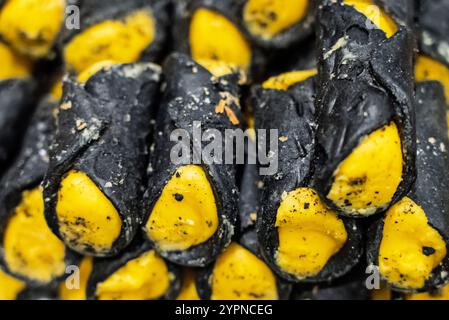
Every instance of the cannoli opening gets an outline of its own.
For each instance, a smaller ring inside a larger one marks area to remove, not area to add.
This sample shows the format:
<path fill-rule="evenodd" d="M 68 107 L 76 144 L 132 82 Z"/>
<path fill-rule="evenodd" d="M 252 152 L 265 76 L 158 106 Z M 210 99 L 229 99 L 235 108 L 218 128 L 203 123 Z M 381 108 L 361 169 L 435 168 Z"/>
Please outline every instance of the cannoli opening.
<path fill-rule="evenodd" d="M 97 284 L 95 295 L 100 300 L 148 300 L 161 298 L 169 288 L 170 284 L 170 274 L 166 263 L 153 249 L 128 262 L 103 281 Z"/>
<path fill-rule="evenodd" d="M 41 186 L 29 191 L 23 192 L 21 201 L 15 209 L 6 226 L 3 241 L 4 256 L 5 262 L 11 272 L 27 279 L 38 282 L 44 283 L 48 283 L 64 274 L 65 270 L 65 248 L 64 243 L 57 238 L 51 231 L 47 225 L 44 214 L 43 192 Z"/>
<path fill-rule="evenodd" d="M 121 233 L 122 221 L 120 216 L 117 210 L 111 202 L 93 181 L 85 173 L 75 170 L 71 170 L 61 181 L 56 208 L 56 215 L 58 220 L 59 232 L 65 243 L 74 250 L 80 252 L 91 252 L 97 254 L 101 254 L 109 251 Z"/>
<path fill-rule="evenodd" d="M 442 237 L 436 229 L 429 225 L 426 215 L 423 209 L 410 198 L 404 197 L 387 211 L 384 223 L 378 258 L 380 274 L 391 284 L 399 288 L 410 289 L 418 289 L 422 288 L 434 269 L 439 265 L 446 255 L 446 244 Z"/>
<path fill-rule="evenodd" d="M 75 36 L 66 46 L 64 50 L 64 58 L 69 68 L 77 73 L 80 73 L 94 64 L 101 61 L 108 60 L 118 63 L 130 63 L 139 59 L 142 53 L 154 40 L 156 31 L 155 23 L 151 11 L 146 9 L 133 12 L 122 19 L 104 21 L 90 27 Z"/>
<path fill-rule="evenodd" d="M 22 281 L 11 276 L 6 273 L 1 269 L 0 270 L 0 300 L 16 300 L 19 294 L 26 286 L 25 282 Z"/>
<path fill-rule="evenodd" d="M 31 72 L 31 63 L 27 59 L 16 53 L 12 50 L 6 45 L 0 42 L 0 61 L 2 61 L 2 66 L 0 69 L 0 80 L 3 80 L 17 78 L 25 78 L 30 76 Z"/>
<path fill-rule="evenodd" d="M 333 179 L 333 183 L 327 197 L 341 210 L 352 215 L 358 215 L 363 216 L 372 214 L 382 209 L 386 209 L 390 204 L 402 180 L 403 168 L 403 158 L 401 142 L 398 129 L 395 123 L 391 123 L 373 132 L 367 136 L 361 139 L 359 144 L 339 166 L 334 173 Z"/>
<path fill-rule="evenodd" d="M 146 231 L 148 236 L 156 245 L 160 249 L 164 251 L 185 250 L 208 241 L 215 233 L 218 227 L 219 222 L 217 205 L 213 189 L 205 172 L 200 166 L 190 165 L 186 165 L 178 168 L 172 177 L 166 184 L 160 196 L 152 210 L 146 225 Z"/>
<path fill-rule="evenodd" d="M 245 72 L 249 69 L 252 57 L 251 47 L 239 29 L 230 21 L 225 17 L 217 12 L 202 8 L 194 12 L 190 25 L 190 45 L 192 58 L 197 62 L 210 71 L 213 75 L 218 77 L 238 71 Z"/>
<path fill-rule="evenodd" d="M 321 200 L 315 191 L 309 188 L 299 188 L 284 195 L 277 212 L 276 221 L 276 226 L 279 238 L 279 246 L 275 255 L 276 263 L 281 270 L 293 275 L 299 280 L 309 277 L 316 276 L 325 266 L 331 257 L 337 253 L 343 246 L 346 242 L 348 237 L 343 221 L 337 216 L 335 212 L 327 208 Z"/>
<path fill-rule="evenodd" d="M 0 35 L 14 48 L 19 52 L 37 58 L 42 58 L 49 54 L 62 27 L 65 14 L 66 1 L 62 0 L 7 0 L 4 6 L 0 10 Z"/>
<path fill-rule="evenodd" d="M 243 19 L 250 33 L 265 40 L 269 40 L 290 27 L 304 19 L 307 13 L 309 6 L 309 0 L 250 0 L 246 2 L 243 13 Z"/>
<path fill-rule="evenodd" d="M 268 266 L 258 257 L 242 246 L 236 243 L 231 243 L 227 249 L 219 256 L 214 266 L 211 282 L 211 287 L 212 291 L 211 296 L 212 300 L 273 300 L 278 299 L 278 296 L 275 276 Z"/>

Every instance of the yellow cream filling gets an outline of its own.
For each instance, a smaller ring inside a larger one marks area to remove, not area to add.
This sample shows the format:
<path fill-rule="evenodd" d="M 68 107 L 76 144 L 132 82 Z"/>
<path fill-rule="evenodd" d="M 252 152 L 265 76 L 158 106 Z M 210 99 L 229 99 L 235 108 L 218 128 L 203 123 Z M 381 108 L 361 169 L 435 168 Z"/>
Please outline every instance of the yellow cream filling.
<path fill-rule="evenodd" d="M 15 78 L 24 78 L 28 77 L 31 73 L 31 63 L 25 58 L 19 55 L 13 51 L 6 45 L 0 41 L 0 59 L 1 63 L 0 74 L 0 81 L 3 80 Z"/>
<path fill-rule="evenodd" d="M 216 12 L 206 9 L 198 9 L 193 15 L 190 26 L 190 45 L 192 58 L 208 70 L 215 76 L 221 76 L 238 71 L 247 71 L 251 63 L 251 50 L 250 46 L 242 34 L 236 26 L 224 16 Z"/>
<path fill-rule="evenodd" d="M 289 72 L 276 76 L 272 77 L 265 81 L 261 86 L 266 89 L 285 90 L 297 83 L 304 81 L 313 76 L 317 74 L 317 69 L 310 69 L 312 70 L 296 71 Z"/>
<path fill-rule="evenodd" d="M 188 165 L 177 169 L 175 173 L 165 186 L 152 211 L 146 226 L 147 233 L 148 237 L 154 241 L 159 249 L 166 251 L 179 250 L 184 250 L 207 241 L 213 236 L 217 229 L 219 220 L 215 196 L 209 181 L 203 169 L 200 166 Z"/>
<path fill-rule="evenodd" d="M 273 300 L 278 299 L 278 296 L 275 275 L 265 263 L 252 253 L 243 247 L 236 243 L 232 243 L 218 258 L 214 266 L 211 283 L 212 294 L 211 300 Z"/>
<path fill-rule="evenodd" d="M 195 272 L 193 269 L 189 268 L 184 268 L 182 278 L 182 285 L 181 290 L 177 298 L 177 300 L 200 300 L 196 287 L 195 278 Z"/>
<path fill-rule="evenodd" d="M 25 289 L 26 285 L 24 282 L 11 276 L 7 274 L 1 269 L 0 270 L 0 300 L 16 300 L 19 293 L 24 289 Z"/>
<path fill-rule="evenodd" d="M 327 208 L 321 200 L 315 191 L 309 188 L 300 188 L 283 195 L 282 200 L 277 212 L 276 221 L 276 226 L 279 237 L 279 246 L 275 257 L 277 265 L 285 272 L 291 274 L 300 279 L 317 275 L 325 266 L 330 258 L 340 250 L 347 240 L 347 233 L 343 221 L 337 216 L 335 212 Z"/>
<path fill-rule="evenodd" d="M 439 81 L 443 85 L 445 93 L 446 100 L 449 105 L 449 68 L 443 64 L 429 57 L 423 55 L 419 55 L 416 62 L 415 69 L 415 78 L 417 82 L 426 81 Z"/>
<path fill-rule="evenodd" d="M 250 0 L 246 2 L 243 13 L 244 21 L 249 31 L 254 35 L 266 40 L 272 39 L 276 35 L 302 20 L 307 13 L 309 5 L 309 0 Z"/>
<path fill-rule="evenodd" d="M 61 29 L 65 13 L 65 0 L 8 0 L 0 12 L 0 35 L 18 51 L 24 54 L 29 55 L 35 58 L 40 58 L 48 55 Z"/>
<path fill-rule="evenodd" d="M 169 288 L 171 275 L 165 262 L 162 258 L 158 256 L 153 249 L 143 254 L 137 258 L 129 261 L 122 267 L 116 271 L 103 282 L 98 284 L 96 290 L 96 295 L 99 300 L 148 300 L 161 298 Z"/>
<path fill-rule="evenodd" d="M 342 2 L 346 5 L 354 7 L 358 11 L 364 15 L 378 28 L 384 31 L 387 37 L 389 38 L 397 32 L 398 28 L 396 24 L 390 16 L 388 15 L 378 6 L 371 0 L 345 0 Z"/>
<path fill-rule="evenodd" d="M 122 222 L 119 214 L 111 202 L 85 173 L 78 171 L 72 170 L 62 179 L 57 201 L 56 210 L 59 226 L 59 231 L 62 237 L 70 247 L 79 252 L 103 254 L 109 251 L 120 234 L 121 230 Z"/>
<path fill-rule="evenodd" d="M 105 60 L 96 63 L 92 65 L 79 74 L 77 78 L 78 82 L 82 83 L 86 83 L 92 76 L 98 72 L 103 69 L 106 69 L 114 64 L 115 63 L 109 60 Z"/>
<path fill-rule="evenodd" d="M 14 213 L 9 220 L 6 227 L 3 240 L 5 261 L 9 268 L 13 273 L 27 278 L 31 280 L 47 283 L 60 276 L 65 272 L 65 246 L 51 231 L 47 225 L 44 215 L 44 209 L 42 189 L 39 187 L 30 191 L 23 192 L 21 202 L 16 208 Z"/>
<path fill-rule="evenodd" d="M 337 206 L 343 211 L 355 215 L 369 215 L 374 213 L 379 209 L 384 209 L 388 207 L 402 179 L 403 161 L 401 142 L 396 123 L 392 122 L 388 125 L 375 131 L 362 139 L 360 143 L 344 161 L 340 165 L 334 173 L 334 181 L 330 190 L 327 196 Z"/>
<path fill-rule="evenodd" d="M 73 288 L 69 289 L 66 284 L 65 281 L 60 284 L 59 289 L 59 295 L 60 299 L 65 300 L 86 300 L 86 290 L 88 281 L 93 268 L 93 261 L 92 257 L 85 256 L 82 260 L 79 267 L 79 288 Z"/>
<path fill-rule="evenodd" d="M 129 15 L 121 20 L 107 20 L 89 28 L 73 38 L 64 49 L 64 57 L 68 67 L 78 73 L 80 73 L 94 64 L 101 61 L 108 60 L 118 63 L 130 63 L 139 59 L 142 53 L 152 42 L 155 36 L 156 28 L 152 14 L 147 10 L 139 10 Z"/>
<path fill-rule="evenodd" d="M 52 87 L 50 91 L 50 96 L 53 100 L 58 101 L 59 101 L 62 99 L 63 91 L 63 81 L 61 80 L 57 81 Z"/>
<path fill-rule="evenodd" d="M 446 245 L 439 232 L 429 225 L 425 213 L 421 207 L 412 200 L 406 197 L 393 206 L 387 211 L 384 223 L 382 238 L 378 257 L 380 274 L 390 283 L 400 288 L 413 289 L 417 289 L 422 288 L 429 277 L 433 269 L 437 267 L 446 255 Z"/>

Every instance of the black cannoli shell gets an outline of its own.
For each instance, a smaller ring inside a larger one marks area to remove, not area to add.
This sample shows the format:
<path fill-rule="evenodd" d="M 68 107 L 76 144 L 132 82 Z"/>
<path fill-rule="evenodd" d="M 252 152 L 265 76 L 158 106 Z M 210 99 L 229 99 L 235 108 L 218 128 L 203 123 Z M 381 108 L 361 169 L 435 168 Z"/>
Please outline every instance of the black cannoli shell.
<path fill-rule="evenodd" d="M 33 300 L 31 301 L 40 300 L 57 300 L 58 298 L 57 290 L 57 286 L 54 284 L 49 286 L 35 287 L 27 287 L 18 294 L 17 299 L 18 300 Z"/>
<path fill-rule="evenodd" d="M 415 29 L 415 23 L 416 5 L 415 1 L 405 0 L 375 0 L 380 6 L 388 15 L 392 17 L 395 22 L 403 26 L 409 27 L 411 29 Z"/>
<path fill-rule="evenodd" d="M 449 68 L 449 2 L 445 0 L 420 0 L 417 18 L 419 27 L 419 40 L 420 50 L 424 53 L 443 63 Z"/>
<path fill-rule="evenodd" d="M 239 210 L 240 224 L 240 231 L 244 232 L 249 229 L 255 227 L 255 219 L 259 210 L 260 204 L 260 185 L 262 182 L 259 175 L 258 170 L 258 166 L 255 164 L 247 164 L 244 169 L 242 179 L 240 190 Z"/>
<path fill-rule="evenodd" d="M 143 225 L 144 229 L 149 218 L 153 207 L 160 196 L 166 184 L 181 165 L 169 161 L 172 148 L 176 143 L 170 140 L 170 134 L 177 129 L 184 129 L 190 134 L 191 151 L 201 154 L 201 150 L 197 150 L 192 146 L 193 136 L 193 121 L 199 121 L 203 132 L 209 129 L 219 130 L 223 138 L 225 129 L 239 129 L 244 121 L 239 107 L 233 103 L 229 106 L 240 123 L 233 125 L 225 113 L 217 113 L 215 109 L 222 98 L 221 94 L 226 93 L 238 99 L 240 95 L 237 75 L 232 75 L 216 79 L 205 69 L 191 60 L 188 56 L 180 54 L 173 54 L 167 59 L 164 69 L 166 80 L 165 96 L 161 105 L 157 123 L 157 130 L 151 168 L 152 174 L 146 194 L 143 209 Z M 238 214 L 238 189 L 236 185 L 236 166 L 232 164 L 213 164 L 202 163 L 201 165 L 209 179 L 217 201 L 219 223 L 217 231 L 208 241 L 185 250 L 177 251 L 158 251 L 163 257 L 175 263 L 187 266 L 204 266 L 212 262 L 230 241 L 233 234 Z M 224 146 L 222 158 L 224 163 Z"/>
<path fill-rule="evenodd" d="M 20 146 L 18 142 L 22 141 L 23 136 L 34 109 L 34 95 L 37 84 L 34 79 L 8 79 L 0 82 L 0 176 L 4 173 L 14 157 Z"/>
<path fill-rule="evenodd" d="M 349 273 L 345 275 L 345 276 L 334 281 L 317 284 L 308 284 L 296 285 L 292 294 L 292 299 L 297 300 L 370 300 L 370 292 L 366 286 L 366 279 L 369 275 L 365 273 L 364 265 L 358 265 Z"/>
<path fill-rule="evenodd" d="M 271 60 L 266 71 L 266 78 L 295 70 L 307 70 L 316 68 L 317 64 L 316 39 L 313 35 L 300 43 L 287 49 L 277 51 L 273 58 Z"/>
<path fill-rule="evenodd" d="M 131 242 L 140 224 L 140 206 L 143 187 L 146 182 L 146 166 L 148 159 L 147 145 L 150 134 L 150 121 L 156 105 L 159 88 L 160 68 L 150 63 L 117 65 L 103 70 L 92 76 L 84 86 L 71 79 L 64 82 L 64 93 L 58 123 L 58 128 L 50 154 L 50 164 L 44 184 L 46 219 L 53 232 L 60 237 L 56 212 L 57 196 L 60 184 L 65 175 L 72 169 L 84 172 L 110 200 L 120 215 L 122 222 L 122 229 L 120 235 L 109 252 L 95 253 L 87 244 L 83 253 L 104 256 L 111 256 L 117 254 Z"/>
<path fill-rule="evenodd" d="M 449 141 L 447 134 L 446 110 L 444 92 L 440 83 L 431 81 L 418 84 L 416 90 L 417 140 L 417 178 L 413 187 L 407 196 L 424 209 L 429 225 L 438 231 L 449 248 L 449 198 L 446 192 L 442 191 L 449 189 L 449 178 L 444 173 L 449 165 L 449 157 L 447 153 L 447 148 Z M 377 222 L 372 225 L 369 231 L 369 240 L 367 244 L 367 256 L 369 264 L 378 265 L 378 259 L 383 230 L 383 218 L 379 218 Z M 440 266 L 434 270 L 422 289 L 414 290 L 418 292 L 435 290 L 449 281 L 449 256 L 445 256 Z M 412 291 L 406 289 L 392 288 L 399 291 Z"/>
<path fill-rule="evenodd" d="M 280 276 L 292 282 L 318 282 L 331 280 L 345 274 L 358 262 L 363 250 L 361 242 L 361 231 L 357 223 L 350 219 L 343 219 L 348 236 L 347 242 L 339 252 L 331 258 L 321 272 L 315 276 L 301 280 L 279 269 L 275 261 L 275 257 L 279 242 L 278 233 L 275 227 L 277 212 L 283 195 L 300 187 L 309 187 L 314 174 L 312 161 L 314 153 L 316 125 L 314 119 L 316 113 L 314 104 L 315 94 L 315 76 L 295 85 L 285 91 L 258 88 L 253 91 L 253 97 L 256 113 L 256 128 L 261 129 L 277 128 L 279 137 L 288 137 L 287 141 L 279 144 L 278 162 L 279 166 L 278 171 L 275 175 L 264 177 L 264 188 L 261 198 L 261 207 L 257 217 L 257 227 L 260 243 L 264 257 L 271 267 Z"/>
<path fill-rule="evenodd" d="M 34 189 L 39 186 L 43 179 L 47 169 L 49 160 L 48 155 L 48 149 L 54 134 L 55 128 L 55 121 L 53 113 L 55 111 L 57 102 L 48 97 L 41 101 L 34 114 L 31 120 L 31 124 L 26 133 L 21 151 L 13 164 L 1 180 L 0 199 L 0 264 L 5 271 L 22 280 L 33 285 L 41 285 L 31 280 L 15 274 L 10 271 L 4 259 L 3 243 L 4 233 L 11 215 L 16 207 L 20 203 L 23 191 Z M 66 247 L 65 262 L 67 266 L 76 263 L 79 259 L 78 255 Z M 52 279 L 52 283 L 58 282 L 60 278 Z"/>
<path fill-rule="evenodd" d="M 397 33 L 387 40 L 382 30 L 366 28 L 366 17 L 351 7 L 332 3 L 322 7 L 319 11 L 319 47 L 323 49 L 319 61 L 320 72 L 317 103 L 318 112 L 317 148 L 315 158 L 316 175 L 313 183 L 322 197 L 332 208 L 336 206 L 326 198 L 333 182 L 332 176 L 340 164 L 359 144 L 360 139 L 394 120 L 398 128 L 402 144 L 404 162 L 402 180 L 391 203 L 394 203 L 409 190 L 415 178 L 415 159 L 416 155 L 415 120 L 413 101 L 413 39 L 405 27 L 401 27 Z"/>

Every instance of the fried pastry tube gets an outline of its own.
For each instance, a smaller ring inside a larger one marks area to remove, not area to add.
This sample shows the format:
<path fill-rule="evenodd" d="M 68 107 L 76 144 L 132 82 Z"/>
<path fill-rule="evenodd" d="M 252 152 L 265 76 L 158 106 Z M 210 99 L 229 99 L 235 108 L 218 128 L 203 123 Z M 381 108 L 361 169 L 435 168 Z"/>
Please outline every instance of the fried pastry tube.
<path fill-rule="evenodd" d="M 429 291 L 437 289 L 448 282 L 449 259 L 447 252 L 449 241 L 449 199 L 444 191 L 449 187 L 448 175 L 442 174 L 447 169 L 449 160 L 447 152 L 449 141 L 447 134 L 447 124 L 445 120 L 445 107 L 443 90 L 440 84 L 436 82 L 424 82 L 417 85 L 416 94 L 417 137 L 418 144 L 417 161 L 417 178 L 413 188 L 394 205 L 387 210 L 385 215 L 372 225 L 368 242 L 368 263 L 378 267 L 381 277 L 387 281 L 393 289 L 408 292 Z"/>
<path fill-rule="evenodd" d="M 415 119 L 413 104 L 413 69 L 414 43 L 410 27 L 402 24 L 413 12 L 413 1 L 401 1 L 403 8 L 403 17 L 397 14 L 388 14 L 381 3 L 370 0 L 342 0 L 336 1 L 324 0 L 318 11 L 319 82 L 317 93 L 318 121 L 316 162 L 316 189 L 326 203 L 343 215 L 357 217 L 366 217 L 382 211 L 392 205 L 408 192 L 415 178 L 415 158 L 416 154 Z M 391 3 L 394 1 L 382 1 L 382 3 Z"/>
<path fill-rule="evenodd" d="M 57 98 L 49 95 L 38 106 L 27 131 L 21 151 L 11 167 L 4 176 L 1 182 L 2 187 L 0 194 L 0 263 L 4 271 L 32 285 L 51 285 L 65 277 L 66 267 L 77 261 L 77 255 L 65 247 L 64 243 L 55 236 L 47 225 L 44 214 L 44 198 L 41 184 L 48 167 L 49 157 L 49 146 L 54 135 L 55 127 L 54 111 L 56 110 L 58 102 Z"/>
<path fill-rule="evenodd" d="M 47 223 L 55 234 L 66 243 L 68 247 L 82 254 L 97 256 L 109 256 L 116 255 L 130 243 L 137 231 L 140 223 L 140 204 L 144 185 L 146 181 L 146 168 L 148 157 L 146 146 L 150 133 L 151 116 L 155 109 L 159 86 L 160 68 L 150 62 L 107 66 L 100 65 L 100 71 L 96 72 L 97 67 L 82 74 L 76 80 L 69 78 L 64 84 L 64 91 L 58 119 L 58 130 L 55 136 L 50 155 L 50 163 L 44 183 L 45 211 Z"/>
<path fill-rule="evenodd" d="M 166 83 L 164 96 L 158 116 L 154 150 L 152 153 L 150 169 L 152 173 L 143 205 L 143 231 L 159 253 L 168 260 L 185 266 L 204 266 L 214 261 L 217 257 L 230 242 L 237 219 L 238 205 L 238 188 L 236 184 L 236 170 L 235 161 L 226 164 L 225 147 L 216 150 L 215 159 L 221 159 L 221 163 L 214 161 L 209 162 L 204 158 L 207 141 L 200 141 L 203 133 L 209 132 L 214 140 L 221 137 L 225 140 L 225 129 L 240 129 L 242 122 L 240 106 L 240 88 L 238 84 L 238 75 L 234 74 L 218 78 L 214 77 L 210 72 L 184 54 L 173 54 L 167 59 L 164 69 Z M 199 140 L 195 133 L 201 130 Z M 172 133 L 181 133 L 172 139 Z"/>
<path fill-rule="evenodd" d="M 16 53 L 4 43 L 0 41 L 0 59 L 1 63 L 0 74 L 0 176 L 2 175 L 16 154 L 18 150 L 25 131 L 29 120 L 33 113 L 35 104 L 34 100 L 37 86 L 37 82 L 32 75 L 32 65 L 27 59 Z"/>
<path fill-rule="evenodd" d="M 438 81 L 443 85 L 445 93 L 447 107 L 449 108 L 449 28 L 448 23 L 442 23 L 442 21 L 446 21 L 449 16 L 449 2 L 438 0 L 435 1 L 423 0 L 419 2 L 419 8 L 417 16 L 419 35 L 419 46 L 420 52 L 417 59 L 415 67 L 415 78 L 417 82 L 426 81 Z M 448 110 L 448 124 L 449 122 L 449 109 Z"/>
<path fill-rule="evenodd" d="M 316 69 L 295 71 L 268 79 L 261 87 L 256 87 L 253 91 L 253 103 L 255 110 L 257 129 L 277 129 L 279 142 L 277 157 L 278 161 L 278 170 L 276 174 L 263 177 L 263 188 L 259 212 L 257 216 L 257 228 L 262 254 L 271 267 L 279 276 L 292 282 L 316 282 L 329 281 L 343 276 L 358 262 L 363 250 L 361 231 L 354 220 L 339 217 L 335 211 L 327 207 L 313 187 L 314 170 L 312 162 L 315 150 L 315 107 L 314 103 L 316 87 Z"/>

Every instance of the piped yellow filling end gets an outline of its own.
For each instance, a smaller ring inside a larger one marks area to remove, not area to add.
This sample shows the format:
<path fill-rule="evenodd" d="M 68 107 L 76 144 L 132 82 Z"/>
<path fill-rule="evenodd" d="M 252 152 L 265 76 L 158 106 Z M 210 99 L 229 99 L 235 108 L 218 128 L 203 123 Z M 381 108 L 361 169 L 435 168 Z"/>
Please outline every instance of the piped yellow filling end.
<path fill-rule="evenodd" d="M 31 75 L 31 65 L 30 61 L 18 54 L 11 50 L 8 46 L 1 42 L 0 43 L 0 59 L 1 63 L 0 74 L 0 81 L 3 80 L 17 78 L 25 78 Z"/>
<path fill-rule="evenodd" d="M 98 62 L 106 60 L 113 61 L 117 63 L 130 63 L 139 59 L 143 51 L 153 42 L 156 30 L 154 20 L 151 12 L 147 10 L 139 10 L 127 16 L 121 20 L 107 20 L 91 27 L 74 37 L 66 47 L 64 51 L 65 60 L 69 67 L 77 73 L 80 73 L 94 64 Z"/>
<path fill-rule="evenodd" d="M 0 12 L 0 33 L 12 47 L 23 54 L 29 55 L 36 58 L 40 58 L 48 55 L 61 29 L 65 13 L 65 0 L 8 0 Z"/>
<path fill-rule="evenodd" d="M 211 286 L 212 290 L 211 299 L 214 300 L 274 300 L 278 298 L 276 279 L 273 273 L 265 263 L 252 253 L 237 243 L 231 243 L 229 247 L 218 257 L 213 270 Z"/>
<path fill-rule="evenodd" d="M 245 5 L 243 15 L 244 21 L 249 31 L 254 35 L 258 36 L 263 39 L 267 40 L 271 39 L 278 34 L 286 29 L 299 22 L 305 17 L 309 6 L 309 0 L 248 0 Z"/>
<path fill-rule="evenodd" d="M 375 131 L 363 139 L 360 143 L 344 161 L 340 165 L 334 173 L 334 181 L 327 197 L 337 206 L 343 211 L 355 215 L 369 215 L 374 213 L 379 209 L 384 209 L 388 207 L 402 179 L 403 161 L 401 141 L 396 123 L 392 122 L 388 125 Z"/>
<path fill-rule="evenodd" d="M 59 226 L 59 231 L 62 237 L 71 248 L 79 252 L 103 254 L 109 251 L 120 234 L 122 222 L 119 214 L 111 202 L 85 173 L 76 170 L 72 170 L 63 178 L 58 195 L 56 210 Z"/>
<path fill-rule="evenodd" d="M 247 71 L 251 63 L 251 50 L 250 46 L 242 34 L 234 24 L 221 14 L 207 9 L 198 9 L 193 15 L 190 26 L 190 45 L 192 58 L 204 67 L 208 69 L 213 75 L 219 77 L 239 70 L 243 72 Z"/>
<path fill-rule="evenodd" d="M 276 221 L 276 225 L 279 237 L 279 245 L 276 257 L 276 264 L 285 272 L 293 275 L 299 279 L 317 275 L 325 266 L 329 259 L 340 250 L 347 240 L 347 233 L 343 221 L 337 216 L 335 212 L 327 208 L 314 190 L 307 188 L 300 188 L 283 195 L 282 200 L 277 212 Z"/>
<path fill-rule="evenodd" d="M 96 295 L 99 300 L 146 300 L 157 299 L 163 296 L 169 288 L 171 275 L 165 262 L 153 249 L 143 254 L 137 258 L 129 261 L 122 267 L 115 272 L 104 281 L 98 284 L 96 290 Z"/>
<path fill-rule="evenodd" d="M 195 278 L 195 272 L 193 269 L 189 268 L 184 268 L 182 278 L 182 285 L 181 290 L 177 298 L 177 300 L 200 300 L 196 287 Z"/>
<path fill-rule="evenodd" d="M 101 70 L 106 69 L 111 66 L 114 65 L 114 62 L 109 60 L 105 60 L 96 63 L 92 65 L 79 74 L 77 78 L 78 82 L 82 83 L 86 83 L 91 77 Z"/>
<path fill-rule="evenodd" d="M 25 191 L 22 195 L 21 203 L 17 206 L 6 227 L 3 241 L 5 258 L 6 263 L 11 271 L 28 279 L 44 283 L 47 283 L 60 276 L 65 272 L 65 246 L 51 231 L 47 225 L 44 216 L 44 209 L 42 189 L 39 187 L 30 191 Z"/>
<path fill-rule="evenodd" d="M 439 232 L 429 225 L 425 213 L 422 208 L 409 198 L 405 197 L 388 210 L 385 217 L 381 244 L 378 257 L 380 274 L 390 283 L 400 288 L 411 289 L 418 289 L 422 288 L 429 277 L 433 269 L 438 266 L 446 255 L 446 245 Z"/>
<path fill-rule="evenodd" d="M 287 90 L 293 85 L 301 82 L 306 80 L 311 77 L 317 74 L 317 69 L 310 69 L 312 70 L 296 71 L 289 72 L 276 76 L 272 77 L 265 81 L 261 86 L 266 89 L 283 90 Z"/>
<path fill-rule="evenodd" d="M 50 96 L 53 100 L 58 101 L 59 101 L 62 99 L 63 91 L 63 82 L 64 81 L 60 80 L 53 85 L 50 91 Z"/>
<path fill-rule="evenodd" d="M 388 15 L 378 6 L 371 0 L 344 0 L 343 2 L 345 5 L 352 6 L 358 11 L 364 15 L 376 26 L 380 29 L 383 30 L 388 38 L 392 36 L 398 31 L 398 27 L 391 17 Z"/>
<path fill-rule="evenodd" d="M 2 270 L 0 268 L 0 300 L 16 300 L 18 295 L 26 286 L 25 282 L 22 281 L 11 276 L 7 274 Z"/>
<path fill-rule="evenodd" d="M 218 227 L 218 213 L 216 203 L 215 196 L 210 183 L 203 169 L 199 166 L 191 165 L 187 165 L 179 168 L 165 186 L 152 211 L 146 226 L 147 234 L 156 244 L 163 251 L 184 250 L 196 245 L 203 243 L 210 239 L 216 231 Z"/>

